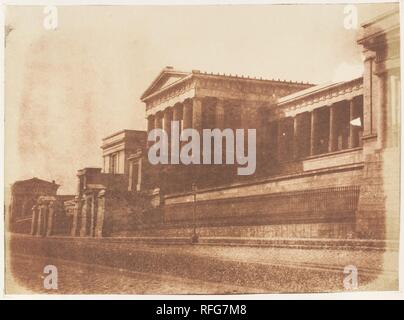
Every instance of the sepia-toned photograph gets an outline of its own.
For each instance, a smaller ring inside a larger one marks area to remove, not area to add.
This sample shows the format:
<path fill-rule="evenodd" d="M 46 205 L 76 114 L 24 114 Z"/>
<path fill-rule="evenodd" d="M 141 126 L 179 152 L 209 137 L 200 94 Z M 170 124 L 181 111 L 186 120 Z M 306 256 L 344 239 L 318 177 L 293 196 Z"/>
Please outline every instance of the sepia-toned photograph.
<path fill-rule="evenodd" d="M 399 291 L 400 207 L 400 139 L 401 117 L 400 16 L 399 1 L 379 3 L 313 4 L 131 5 L 4 5 L 4 285 L 5 295 L 205 295 L 392 292 Z"/>

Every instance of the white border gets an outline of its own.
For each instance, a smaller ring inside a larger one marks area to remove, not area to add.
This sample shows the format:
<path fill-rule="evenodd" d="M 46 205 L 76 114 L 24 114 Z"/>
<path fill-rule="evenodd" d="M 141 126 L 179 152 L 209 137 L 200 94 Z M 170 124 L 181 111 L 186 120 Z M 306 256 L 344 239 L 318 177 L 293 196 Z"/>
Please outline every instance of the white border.
<path fill-rule="evenodd" d="M 74 300 L 78 299 L 87 300 L 91 299 L 108 300 L 118 300 L 122 299 L 135 300 L 198 300 L 202 299 L 219 300 L 225 299 L 230 300 L 240 299 L 245 300 L 287 300 L 291 299 L 302 300 L 329 300 L 350 299 L 354 300 L 365 299 L 375 300 L 388 299 L 404 299 L 403 271 L 399 273 L 400 288 L 398 292 L 352 292 L 330 293 L 288 294 L 267 294 L 225 295 L 115 295 L 54 295 L 46 294 L 24 295 L 5 295 L 4 290 L 4 177 L 4 82 L 4 5 L 56 5 L 60 6 L 69 5 L 112 5 L 156 5 L 207 5 L 230 4 L 235 5 L 248 4 L 337 4 L 352 3 L 356 4 L 365 3 L 391 3 L 400 1 L 378 0 L 347 0 L 343 1 L 335 0 L 322 1 L 318 0 L 305 1 L 299 0 L 268 1 L 262 0 L 224 0 L 220 1 L 204 0 L 151 0 L 147 1 L 125 0 L 81 0 L 57 0 L 51 1 L 13 0 L 2 0 L 2 5 L 0 17 L 1 28 L 0 35 L 0 44 L 2 49 L 0 54 L 1 62 L 1 95 L 0 110 L 1 114 L 0 149 L 1 154 L 0 161 L 0 175 L 1 179 L 0 186 L 0 201 L 1 205 L 0 212 L 1 216 L 0 221 L 0 265 L 3 275 L 0 279 L 1 298 L 5 299 L 38 300 Z M 402 206 L 404 202 L 404 196 L 400 188 L 400 231 L 400 244 L 404 244 L 404 220 Z M 403 245 L 400 245 L 399 260 L 399 270 L 404 271 Z M 404 97 L 403 83 L 404 71 L 401 69 L 401 97 Z M 400 25 L 402 25 L 404 9 L 400 2 Z M 401 151 L 404 145 L 404 134 L 401 128 Z M 404 178 L 404 171 L 400 170 L 400 186 Z M 401 111 L 401 124 L 404 124 L 404 112 Z M 404 47 L 403 41 L 401 41 L 401 54 Z M 404 162 L 401 158 L 401 169 Z"/>

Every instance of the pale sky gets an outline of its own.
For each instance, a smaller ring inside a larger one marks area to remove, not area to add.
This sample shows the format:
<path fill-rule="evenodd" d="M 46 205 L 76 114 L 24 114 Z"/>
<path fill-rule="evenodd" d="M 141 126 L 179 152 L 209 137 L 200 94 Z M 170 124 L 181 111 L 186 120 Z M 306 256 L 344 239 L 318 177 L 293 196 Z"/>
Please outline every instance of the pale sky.
<path fill-rule="evenodd" d="M 35 177 L 55 181 L 62 185 L 59 193 L 76 193 L 76 170 L 90 166 L 102 167 L 101 138 L 121 129 L 146 129 L 144 106 L 139 97 L 165 65 L 186 71 L 196 69 L 203 71 L 320 83 L 343 80 L 361 75 L 362 65 L 361 49 L 356 43 L 357 29 L 344 29 L 344 5 L 296 5 L 234 6 L 173 6 L 167 7 L 116 6 L 90 6 L 58 7 L 58 29 L 49 31 L 43 27 L 44 7 L 6 7 L 6 24 L 13 29 L 8 35 L 5 53 L 6 128 L 5 173 L 5 186 L 17 180 Z M 373 4 L 369 5 L 357 5 L 359 23 L 391 9 L 395 4 Z"/>

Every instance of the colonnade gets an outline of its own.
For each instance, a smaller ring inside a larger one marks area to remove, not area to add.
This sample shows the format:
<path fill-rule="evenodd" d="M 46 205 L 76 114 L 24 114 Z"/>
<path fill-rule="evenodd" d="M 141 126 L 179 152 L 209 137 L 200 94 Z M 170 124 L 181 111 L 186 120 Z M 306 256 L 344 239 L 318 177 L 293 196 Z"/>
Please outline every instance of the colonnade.
<path fill-rule="evenodd" d="M 268 138 L 273 141 L 269 145 L 275 148 L 276 157 L 281 161 L 289 161 L 297 159 L 361 146 L 361 133 L 363 130 L 363 96 L 357 96 L 349 100 L 344 100 L 309 111 L 297 114 L 293 116 L 282 118 L 273 121 L 268 125 L 273 128 L 268 133 L 273 136 Z M 350 123 L 356 118 L 355 125 Z"/>

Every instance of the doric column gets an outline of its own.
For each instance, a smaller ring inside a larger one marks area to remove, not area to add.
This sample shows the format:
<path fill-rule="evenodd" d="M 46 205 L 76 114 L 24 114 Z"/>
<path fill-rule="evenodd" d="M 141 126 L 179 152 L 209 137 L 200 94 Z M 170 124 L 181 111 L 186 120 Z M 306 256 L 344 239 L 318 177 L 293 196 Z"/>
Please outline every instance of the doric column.
<path fill-rule="evenodd" d="M 183 129 L 192 128 L 193 116 L 193 105 L 190 100 L 186 100 L 184 103 L 183 112 Z"/>
<path fill-rule="evenodd" d="M 355 147 L 355 128 L 357 128 L 350 123 L 349 126 L 349 148 L 351 148 Z M 352 100 L 349 100 L 349 121 L 352 121 L 355 117 L 355 109 L 354 111 L 355 106 L 354 99 L 350 99 Z"/>
<path fill-rule="evenodd" d="M 54 225 L 55 223 L 56 207 L 54 201 L 50 201 L 48 207 L 48 213 L 47 222 L 46 235 L 49 236 L 53 234 Z"/>
<path fill-rule="evenodd" d="M 293 120 L 293 157 L 295 160 L 299 158 L 299 144 L 298 146 L 299 141 L 299 137 L 300 131 L 299 133 L 300 128 L 299 123 L 299 119 L 296 114 L 296 116 L 292 118 L 294 119 Z"/>
<path fill-rule="evenodd" d="M 151 115 L 147 117 L 147 133 L 148 133 L 154 129 L 155 127 L 155 116 Z M 153 143 L 153 141 L 147 141 L 147 146 L 150 147 Z"/>
<path fill-rule="evenodd" d="M 283 150 L 282 150 L 284 146 L 283 145 L 282 133 L 283 125 L 283 118 L 282 118 L 278 120 L 277 137 L 277 158 L 279 162 L 280 162 L 284 161 L 283 156 Z"/>
<path fill-rule="evenodd" d="M 104 234 L 104 230 L 105 210 L 105 190 L 101 190 L 100 192 L 99 190 L 97 197 L 98 197 L 97 202 L 98 202 L 97 213 L 97 218 L 95 228 L 95 237 L 102 237 Z"/>
<path fill-rule="evenodd" d="M 80 236 L 83 237 L 87 235 L 87 231 L 89 227 L 87 222 L 90 208 L 90 205 L 88 196 L 84 195 L 83 196 L 83 201 L 84 201 L 82 209 L 81 222 Z"/>
<path fill-rule="evenodd" d="M 219 130 L 224 130 L 225 128 L 225 101 L 222 99 L 216 99 L 215 111 L 214 128 L 221 129 Z M 224 144 L 221 151 L 222 161 L 225 161 L 226 157 L 226 147 Z M 216 157 L 219 155 L 215 155 L 215 149 L 213 145 L 212 146 L 212 154 Z"/>
<path fill-rule="evenodd" d="M 172 111 L 171 108 L 168 108 L 164 110 L 163 115 L 163 120 L 164 118 L 163 124 L 163 128 L 168 135 L 170 136 L 171 128 L 172 115 Z"/>
<path fill-rule="evenodd" d="M 192 119 L 192 128 L 193 128 L 199 132 L 201 133 L 202 131 L 202 100 L 199 98 L 193 98 L 192 101 L 193 106 Z"/>
<path fill-rule="evenodd" d="M 140 191 L 141 190 L 142 182 L 142 160 L 141 157 L 138 161 L 138 172 L 137 177 L 138 177 L 136 186 L 134 187 L 136 187 L 136 191 Z"/>
<path fill-rule="evenodd" d="M 79 236 L 79 226 L 81 214 L 81 210 L 82 208 L 81 203 L 80 196 L 75 196 L 75 204 L 73 217 L 71 233 L 71 236 Z"/>
<path fill-rule="evenodd" d="M 374 110 L 374 103 L 372 95 L 373 91 L 378 88 L 374 88 L 373 74 L 374 70 L 374 61 L 376 54 L 372 51 L 365 51 L 364 71 L 363 76 L 364 108 L 363 112 L 364 118 L 364 124 L 363 126 L 364 130 L 363 135 L 366 136 L 372 135 L 376 133 L 376 116 Z"/>
<path fill-rule="evenodd" d="M 181 121 L 183 120 L 183 104 L 176 104 L 173 108 L 173 113 L 172 115 L 173 121 L 178 121 L 181 125 Z M 181 130 L 181 127 L 180 128 Z"/>
<path fill-rule="evenodd" d="M 90 232 L 89 233 L 91 237 L 95 236 L 95 229 L 97 217 L 97 200 L 95 194 L 93 193 L 90 197 L 91 206 L 91 210 L 90 214 L 91 214 Z"/>
<path fill-rule="evenodd" d="M 47 209 L 46 205 L 42 204 L 41 204 L 39 208 L 38 225 L 38 230 L 37 234 L 41 236 L 45 236 L 47 220 L 46 217 L 47 219 L 46 213 Z"/>
<path fill-rule="evenodd" d="M 33 235 L 35 235 L 37 233 L 38 219 L 39 212 L 38 205 L 34 205 L 32 208 L 32 217 L 31 226 L 31 230 L 30 234 Z"/>
<path fill-rule="evenodd" d="M 312 110 L 311 115 L 311 124 L 310 143 L 310 155 L 315 155 L 316 151 L 316 139 L 317 121 L 317 114 L 316 110 Z"/>
<path fill-rule="evenodd" d="M 378 95 L 378 100 L 374 102 L 373 106 L 373 110 L 374 116 L 372 117 L 373 121 L 373 133 L 377 133 L 379 146 L 380 147 L 384 148 L 389 146 L 387 142 L 388 138 L 388 132 L 391 132 L 391 122 L 389 118 L 389 115 L 392 110 L 388 108 L 386 99 L 388 95 L 389 88 L 387 83 L 388 79 L 387 73 L 383 73 L 378 75 L 374 85 L 374 90 L 378 92 L 383 93 Z M 378 115 L 376 120 L 376 114 Z M 392 108 L 391 104 L 389 107 Z"/>
<path fill-rule="evenodd" d="M 155 117 L 153 115 L 149 115 L 147 118 L 147 131 L 149 132 L 154 129 L 155 123 Z"/>
<path fill-rule="evenodd" d="M 337 126 L 336 120 L 337 122 L 336 115 L 336 105 L 334 104 L 330 106 L 329 105 L 330 113 L 329 111 L 330 117 L 330 123 L 329 142 L 328 150 L 329 152 L 336 151 L 337 149 L 337 134 L 336 130 Z"/>
<path fill-rule="evenodd" d="M 168 155 L 170 154 L 170 150 L 171 134 L 171 128 L 172 116 L 172 112 L 171 108 L 168 108 L 164 110 L 163 115 L 163 120 L 164 118 L 163 124 L 163 128 L 166 133 L 168 137 L 168 146 L 167 144 Z"/>
<path fill-rule="evenodd" d="M 217 128 L 223 130 L 225 125 L 225 112 L 224 101 L 221 99 L 217 99 L 216 105 L 215 108 L 215 128 Z"/>
<path fill-rule="evenodd" d="M 162 126 L 162 112 L 160 111 L 156 113 L 154 117 L 155 121 L 154 122 L 154 129 L 160 128 L 161 130 Z"/>
<path fill-rule="evenodd" d="M 173 155 L 178 154 L 179 156 L 179 146 L 180 148 L 179 138 L 181 137 L 182 127 L 184 123 L 183 119 L 184 111 L 184 105 L 182 104 L 176 104 L 173 108 L 173 112 L 172 117 L 173 121 L 179 122 L 178 123 L 178 132 L 172 132 L 173 138 L 171 142 L 171 147 L 170 151 L 171 153 L 171 150 Z M 171 158 L 172 163 L 179 163 L 179 159 L 178 158 L 174 156 L 175 159 Z M 174 136 L 178 134 L 178 139 Z"/>

